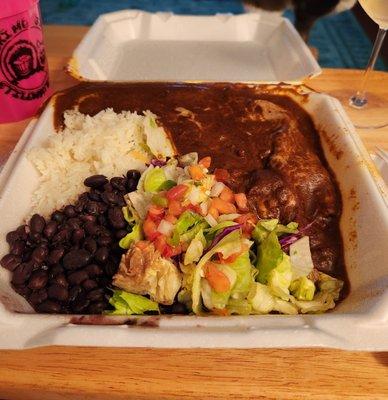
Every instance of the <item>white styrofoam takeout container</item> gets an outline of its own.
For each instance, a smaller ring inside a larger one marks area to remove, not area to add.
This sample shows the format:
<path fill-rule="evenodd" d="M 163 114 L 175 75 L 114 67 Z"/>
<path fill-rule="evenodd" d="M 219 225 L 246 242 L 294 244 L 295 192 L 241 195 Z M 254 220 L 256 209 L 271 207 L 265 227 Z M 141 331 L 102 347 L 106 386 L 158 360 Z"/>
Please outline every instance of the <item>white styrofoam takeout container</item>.
<path fill-rule="evenodd" d="M 310 92 L 307 100 L 296 93 L 309 92 L 304 86 L 292 86 L 295 100 L 311 114 L 321 134 L 322 147 L 327 160 L 338 180 L 343 200 L 343 211 L 341 223 L 347 269 L 351 288 L 349 296 L 331 312 L 323 315 L 308 315 L 286 316 L 281 315 L 217 317 L 177 316 L 121 317 L 52 315 L 33 314 L 31 308 L 24 299 L 13 291 L 9 284 L 10 272 L 0 268 L 0 348 L 22 348 L 55 344 L 70 345 L 119 346 L 138 347 L 228 347 L 243 348 L 296 347 L 327 347 L 362 350 L 388 350 L 388 280 L 387 267 L 388 251 L 386 245 L 388 234 L 388 196 L 383 182 L 339 102 L 331 96 Z M 29 149 L 42 143 L 48 135 L 55 132 L 53 124 L 53 100 L 51 100 L 42 115 L 31 123 L 24 133 L 0 175 L 0 210 L 2 221 L 0 228 L 0 257 L 7 253 L 6 233 L 18 226 L 29 212 L 31 194 L 38 184 L 38 174 L 26 158 L 26 153 Z M 206 18 L 207 24 L 203 22 L 202 17 L 174 17 L 177 21 L 181 18 L 198 18 L 204 31 L 214 21 Z M 105 20 L 119 20 L 120 12 L 99 18 L 96 27 Z M 176 23 L 180 30 L 193 29 L 190 25 Z M 122 79 L 131 80 L 122 69 Z M 85 40 L 93 41 L 90 33 Z M 110 36 L 97 29 L 102 36 Z M 207 40 L 213 37 L 211 29 Z M 111 80 L 112 76 L 108 74 L 105 78 Z"/>

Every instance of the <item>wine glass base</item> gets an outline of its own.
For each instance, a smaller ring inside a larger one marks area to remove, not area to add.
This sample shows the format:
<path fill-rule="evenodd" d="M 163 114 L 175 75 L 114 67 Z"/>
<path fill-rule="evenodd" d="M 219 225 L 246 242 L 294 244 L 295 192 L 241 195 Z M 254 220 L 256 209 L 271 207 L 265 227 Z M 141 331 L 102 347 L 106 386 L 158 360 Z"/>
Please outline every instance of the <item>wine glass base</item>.
<path fill-rule="evenodd" d="M 363 98 L 356 96 L 352 96 L 349 100 L 349 104 L 350 106 L 358 109 L 362 108 L 367 104 L 367 100 L 365 97 Z"/>

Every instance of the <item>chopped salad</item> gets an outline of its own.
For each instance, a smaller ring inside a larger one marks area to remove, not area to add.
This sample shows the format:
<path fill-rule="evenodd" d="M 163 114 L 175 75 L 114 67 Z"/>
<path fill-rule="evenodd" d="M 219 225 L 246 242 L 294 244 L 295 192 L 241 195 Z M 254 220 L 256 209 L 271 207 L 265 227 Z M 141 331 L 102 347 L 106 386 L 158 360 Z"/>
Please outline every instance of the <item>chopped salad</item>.
<path fill-rule="evenodd" d="M 283 226 L 277 219 L 259 219 L 249 211 L 248 199 L 244 193 L 234 193 L 228 186 L 229 175 L 227 170 L 216 169 L 211 174 L 211 157 L 199 159 L 197 153 L 190 153 L 178 158 L 171 158 L 166 161 L 155 159 L 142 174 L 136 190 L 124 196 L 127 204 L 122 210 L 131 232 L 120 240 L 119 245 L 127 251 L 122 257 L 118 271 L 113 278 L 114 291 L 109 303 L 115 308 L 107 314 L 124 315 L 162 312 L 163 308 L 177 302 L 184 305 L 187 311 L 199 315 L 240 315 L 278 313 L 284 314 L 319 313 L 332 309 L 339 298 L 343 282 L 314 268 L 310 250 L 309 238 L 295 221 Z"/>

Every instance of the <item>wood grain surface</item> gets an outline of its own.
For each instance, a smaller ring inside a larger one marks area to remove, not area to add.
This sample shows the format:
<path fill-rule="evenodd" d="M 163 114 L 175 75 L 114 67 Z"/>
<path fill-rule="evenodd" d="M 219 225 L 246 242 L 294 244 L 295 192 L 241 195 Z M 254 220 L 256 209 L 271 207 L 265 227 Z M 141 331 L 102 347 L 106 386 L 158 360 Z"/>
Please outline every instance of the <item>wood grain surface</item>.
<path fill-rule="evenodd" d="M 0 398 L 25 400 L 102 399 L 265 399 L 388 399 L 388 353 L 349 352 L 337 350 L 319 349 L 233 350 L 229 349 L 209 350 L 171 350 L 64 347 L 47 347 L 20 351 L 0 351 Z M 51 83 L 54 91 L 71 85 L 76 82 L 64 73 L 63 68 L 72 51 L 88 28 L 81 27 L 62 27 L 50 26 L 45 29 L 46 45 L 50 67 Z M 321 76 L 306 83 L 311 87 L 338 97 L 346 105 L 347 99 L 357 86 L 361 71 L 343 70 L 325 70 Z M 377 106 L 364 116 L 357 116 L 359 123 L 372 123 L 383 115 L 388 116 L 388 74 L 375 73 L 370 84 L 371 99 L 376 100 Z M 28 121 L 0 126 L 0 164 L 4 163 L 21 134 Z M 372 150 L 377 145 L 388 150 L 388 128 L 376 130 L 358 130 L 368 150 Z"/>

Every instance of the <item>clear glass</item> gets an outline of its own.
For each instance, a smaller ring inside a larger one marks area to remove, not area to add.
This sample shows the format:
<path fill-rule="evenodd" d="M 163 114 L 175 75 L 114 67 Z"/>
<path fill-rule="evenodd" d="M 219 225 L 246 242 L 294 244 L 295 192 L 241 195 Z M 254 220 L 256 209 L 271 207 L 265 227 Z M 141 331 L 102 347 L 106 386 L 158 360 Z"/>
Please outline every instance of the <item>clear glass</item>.
<path fill-rule="evenodd" d="M 350 106 L 357 109 L 368 109 L 367 86 L 368 81 L 373 70 L 382 46 L 388 27 L 388 0 L 359 0 L 361 5 L 369 16 L 377 23 L 379 24 L 379 29 L 368 64 L 363 74 L 359 88 L 356 94 L 351 97 L 349 101 Z M 368 128 L 366 129 L 375 128 L 373 129 L 384 127 L 388 125 L 388 120 L 371 126 L 372 125 L 360 125 L 354 124 L 359 128 Z"/>

